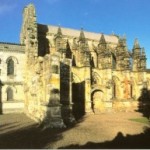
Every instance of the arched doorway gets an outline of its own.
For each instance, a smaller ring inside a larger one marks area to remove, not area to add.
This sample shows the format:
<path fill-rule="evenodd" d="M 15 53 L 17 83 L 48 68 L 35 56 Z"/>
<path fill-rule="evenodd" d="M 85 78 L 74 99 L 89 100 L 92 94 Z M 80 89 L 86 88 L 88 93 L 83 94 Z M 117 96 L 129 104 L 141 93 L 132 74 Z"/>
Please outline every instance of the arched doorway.
<path fill-rule="evenodd" d="M 91 107 L 94 113 L 99 113 L 103 111 L 104 109 L 104 105 L 103 98 L 104 96 L 103 91 L 102 91 L 98 89 L 96 90 L 94 90 L 91 94 L 91 95 L 92 100 Z"/>

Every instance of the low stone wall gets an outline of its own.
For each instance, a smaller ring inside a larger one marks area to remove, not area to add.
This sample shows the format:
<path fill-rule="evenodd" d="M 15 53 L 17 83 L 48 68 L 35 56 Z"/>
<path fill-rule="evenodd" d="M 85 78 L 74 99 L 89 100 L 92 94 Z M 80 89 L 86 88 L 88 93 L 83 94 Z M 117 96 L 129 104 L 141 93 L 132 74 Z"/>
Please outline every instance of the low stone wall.
<path fill-rule="evenodd" d="M 135 100 L 131 100 L 133 99 L 129 100 L 121 100 L 105 101 L 99 102 L 99 105 L 97 105 L 99 109 L 95 108 L 94 109 L 94 113 L 97 114 L 108 112 L 129 112 L 138 111 L 139 109 L 139 101 Z"/>
<path fill-rule="evenodd" d="M 113 108 L 112 106 L 113 111 L 118 112 L 122 111 L 125 112 L 132 112 L 137 110 L 138 111 L 139 102 L 135 100 L 116 100 L 114 101 L 113 102 Z"/>
<path fill-rule="evenodd" d="M 112 111 L 112 107 L 113 107 L 112 101 L 102 101 L 98 102 L 100 101 L 95 101 L 95 103 L 93 107 L 93 112 L 96 114 L 100 114 L 106 112 L 111 112 Z"/>
<path fill-rule="evenodd" d="M 5 102 L 1 103 L 2 105 L 2 112 L 3 114 L 12 113 L 19 113 L 24 112 L 24 102 L 16 102 L 12 101 L 14 102 Z"/>

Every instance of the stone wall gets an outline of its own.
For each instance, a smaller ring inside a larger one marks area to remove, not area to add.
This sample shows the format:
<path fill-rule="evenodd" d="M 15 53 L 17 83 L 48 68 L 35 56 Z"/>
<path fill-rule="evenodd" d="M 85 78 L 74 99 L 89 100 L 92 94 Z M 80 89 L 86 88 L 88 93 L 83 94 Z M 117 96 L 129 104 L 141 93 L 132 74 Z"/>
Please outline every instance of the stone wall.
<path fill-rule="evenodd" d="M 25 57 L 24 46 L 19 45 L 10 43 L 0 43 L 0 61 L 1 59 L 0 68 L 0 77 L 2 86 L 1 89 L 1 94 L 2 112 L 4 113 L 15 112 L 20 111 L 18 112 L 23 112 L 24 108 L 24 86 L 23 88 L 24 83 L 24 79 L 25 61 Z M 14 63 L 14 73 L 10 75 L 8 73 L 8 62 L 11 58 L 12 59 Z M 11 89 L 12 91 L 12 95 L 13 99 L 8 100 L 8 89 Z"/>
<path fill-rule="evenodd" d="M 0 68 L 0 74 L 2 86 L 1 91 L 2 95 L 1 100 L 3 110 L 20 110 L 24 107 L 25 112 L 34 119 L 40 122 L 44 121 L 48 117 L 51 121 L 48 123 L 54 126 L 58 126 L 58 122 L 62 124 L 62 119 L 67 120 L 65 117 L 70 118 L 72 113 L 77 119 L 86 113 L 99 113 L 107 111 L 130 111 L 136 109 L 138 106 L 138 102 L 149 97 L 145 97 L 145 91 L 149 96 L 150 84 L 150 73 L 146 73 L 146 57 L 144 49 L 140 47 L 137 38 L 134 43 L 132 53 L 128 50 L 125 37 L 120 37 L 116 35 L 107 35 L 89 32 L 81 30 L 76 30 L 67 28 L 38 24 L 37 21 L 35 8 L 33 4 L 29 4 L 24 10 L 23 15 L 23 21 L 20 40 L 22 45 L 6 43 L 0 43 L 0 57 L 1 61 Z M 10 59 L 12 59 L 14 63 L 14 75 L 8 75 L 7 70 L 7 65 Z M 8 100 L 7 93 L 8 88 L 11 88 L 11 92 L 13 92 L 13 101 L 9 102 Z M 54 111 L 56 107 L 58 111 Z"/>

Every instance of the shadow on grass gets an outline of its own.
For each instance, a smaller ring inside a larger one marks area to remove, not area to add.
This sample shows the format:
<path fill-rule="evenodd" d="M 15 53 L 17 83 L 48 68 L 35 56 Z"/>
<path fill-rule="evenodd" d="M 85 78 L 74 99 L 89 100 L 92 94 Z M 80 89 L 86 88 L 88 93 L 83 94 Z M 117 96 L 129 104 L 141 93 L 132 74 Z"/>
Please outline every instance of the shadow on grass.
<path fill-rule="evenodd" d="M 112 141 L 108 141 L 100 143 L 89 142 L 84 145 L 71 145 L 64 147 L 60 147 L 60 149 L 127 149 L 131 148 L 136 149 L 149 149 L 150 147 L 150 141 L 149 143 L 150 135 L 150 129 L 149 128 L 145 129 L 144 133 L 143 133 L 136 135 L 128 135 L 124 136 L 120 131 Z"/>

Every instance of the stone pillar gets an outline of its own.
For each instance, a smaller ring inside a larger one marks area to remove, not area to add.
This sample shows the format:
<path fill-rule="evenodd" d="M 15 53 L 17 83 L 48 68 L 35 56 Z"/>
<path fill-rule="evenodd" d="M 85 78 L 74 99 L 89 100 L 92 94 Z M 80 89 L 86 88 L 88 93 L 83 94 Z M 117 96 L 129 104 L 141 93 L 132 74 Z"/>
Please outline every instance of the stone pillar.
<path fill-rule="evenodd" d="M 44 105 L 45 108 L 43 108 L 42 112 L 44 115 L 45 113 L 44 118 L 42 121 L 43 128 L 49 128 L 47 127 L 54 128 L 60 128 L 65 127 L 65 125 L 63 121 L 62 114 L 62 108 L 60 96 L 60 58 L 58 53 L 56 53 L 51 56 L 50 65 L 50 74 L 49 83 L 47 85 L 47 89 L 49 92 L 47 94 L 47 101 Z"/>
<path fill-rule="evenodd" d="M 88 113 L 92 112 L 91 103 L 91 80 L 88 78 L 86 78 L 85 81 L 85 113 Z"/>
<path fill-rule="evenodd" d="M 69 125 L 69 124 L 74 122 L 75 120 L 72 114 L 72 86 L 71 79 L 72 81 L 71 76 L 71 60 L 66 58 L 64 59 L 60 62 L 60 101 L 62 105 L 62 117 L 65 123 Z"/>

